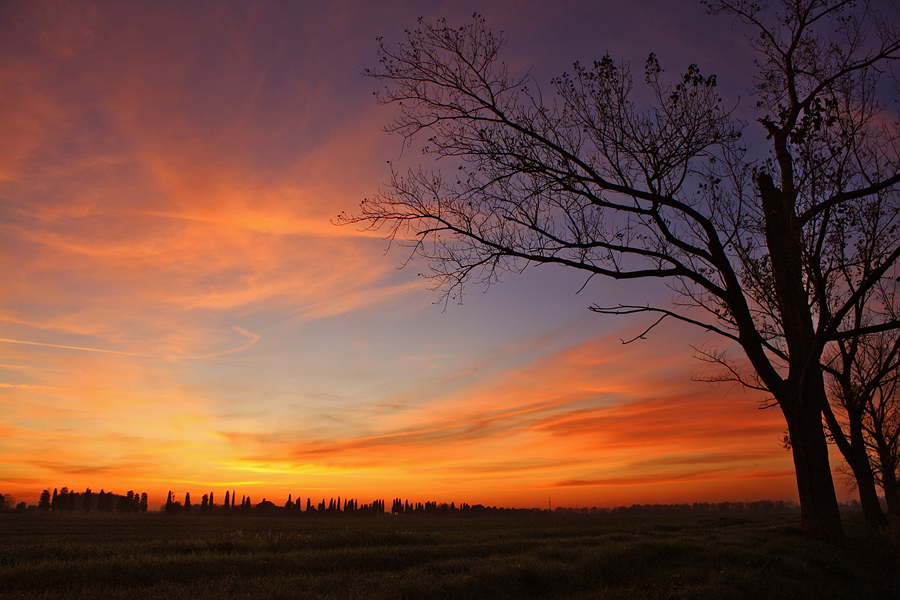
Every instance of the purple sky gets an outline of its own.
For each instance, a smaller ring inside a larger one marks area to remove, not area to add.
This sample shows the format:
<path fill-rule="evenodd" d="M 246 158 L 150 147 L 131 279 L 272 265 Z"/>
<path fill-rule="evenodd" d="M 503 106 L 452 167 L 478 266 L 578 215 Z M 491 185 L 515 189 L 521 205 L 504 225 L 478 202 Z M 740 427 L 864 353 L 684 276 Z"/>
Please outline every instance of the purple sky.
<path fill-rule="evenodd" d="M 781 416 L 757 408 L 760 395 L 691 381 L 705 366 L 692 358 L 689 344 L 707 341 L 697 332 L 674 325 L 657 330 L 648 341 L 621 346 L 648 323 L 593 315 L 587 305 L 670 297 L 661 285 L 593 282 L 579 295 L 580 275 L 545 267 L 527 270 L 487 292 L 472 286 L 462 306 L 437 307 L 416 263 L 401 271 L 402 253 L 386 254 L 380 237 L 330 223 L 385 184 L 388 164 L 417 164 L 419 157 L 379 130 L 394 114 L 372 99 L 378 84 L 359 75 L 377 62 L 375 37 L 396 43 L 419 16 L 462 24 L 477 11 L 508 39 L 504 57 L 515 73 L 530 69 L 547 96 L 552 76 L 608 53 L 640 70 L 651 50 L 673 76 L 695 61 L 707 73 L 717 73 L 725 101 L 749 112 L 752 56 L 741 31 L 692 2 L 390 2 L 4 2 L 0 7 L 0 269 L 5 275 L 0 308 L 0 491 L 32 502 L 45 487 L 148 491 L 158 504 L 170 489 L 178 494 L 232 489 L 258 497 L 353 495 L 365 502 L 386 497 L 524 506 L 555 504 L 592 505 L 795 497 L 790 455 L 780 447 Z"/>

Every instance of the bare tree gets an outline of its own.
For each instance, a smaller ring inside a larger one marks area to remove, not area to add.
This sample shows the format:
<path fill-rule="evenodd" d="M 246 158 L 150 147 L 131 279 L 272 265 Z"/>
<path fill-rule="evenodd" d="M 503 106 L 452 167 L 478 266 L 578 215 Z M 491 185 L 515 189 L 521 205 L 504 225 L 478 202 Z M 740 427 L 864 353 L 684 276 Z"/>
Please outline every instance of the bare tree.
<path fill-rule="evenodd" d="M 526 74 L 514 77 L 498 56 L 504 41 L 478 17 L 460 28 L 422 22 L 395 48 L 380 41 L 380 67 L 366 73 L 386 84 L 378 100 L 399 106 L 399 117 L 386 128 L 410 141 L 422 134 L 425 152 L 457 167 L 453 177 L 424 169 L 392 175 L 389 190 L 364 201 L 358 214 L 339 216 L 339 223 L 365 223 L 430 264 L 433 281 L 449 301 L 469 282 L 494 283 L 503 272 L 519 272 L 529 263 L 558 264 L 616 280 L 662 278 L 677 295 L 671 305 L 591 306 L 599 314 L 651 314 L 654 319 L 644 334 L 668 317 L 695 325 L 742 349 L 754 372 L 746 374 L 723 352 L 709 347 L 700 354 L 725 368 L 722 376 L 770 393 L 786 418 L 795 465 L 804 533 L 837 544 L 843 537 L 822 419 L 827 400 L 821 361 L 827 346 L 864 333 L 897 329 L 899 323 L 872 310 L 865 328 L 853 326 L 852 308 L 882 279 L 894 275 L 900 250 L 896 229 L 900 176 L 897 125 L 876 120 L 882 113 L 876 94 L 884 72 L 900 57 L 900 36 L 890 23 L 850 1 L 808 0 L 781 3 L 772 11 L 754 2 L 710 2 L 709 12 L 729 15 L 750 31 L 749 42 L 759 53 L 755 83 L 759 124 L 764 127 L 773 157 L 754 163 L 740 143 L 743 124 L 722 103 L 714 78 L 692 64 L 678 80 L 667 82 L 654 54 L 646 62 L 643 77 L 653 100 L 643 109 L 632 100 L 634 81 L 630 68 L 607 57 L 554 79 L 555 99 L 545 100 Z M 882 249 L 873 260 L 855 247 L 861 233 L 843 216 L 874 200 L 884 204 Z"/>
<path fill-rule="evenodd" d="M 840 352 L 830 361 L 826 362 L 825 369 L 828 374 L 827 387 L 832 404 L 824 409 L 824 415 L 832 438 L 844 457 L 854 478 L 863 511 L 868 521 L 877 526 L 885 526 L 887 522 L 879 502 L 876 485 L 876 473 L 870 460 L 871 436 L 866 435 L 866 420 L 868 415 L 882 403 L 880 393 L 891 384 L 892 375 L 889 371 L 897 368 L 888 364 L 875 364 L 871 361 L 880 359 L 866 351 L 866 335 L 840 343 Z M 896 361 L 897 357 L 882 357 L 890 361 Z"/>
<path fill-rule="evenodd" d="M 892 332 L 880 332 L 861 336 L 839 343 L 839 354 L 825 364 L 832 404 L 825 411 L 825 417 L 833 439 L 842 453 L 853 474 L 867 520 L 877 525 L 887 524 L 877 497 L 876 483 L 882 486 L 889 512 L 895 516 L 900 516 L 900 414 L 900 337 Z"/>
<path fill-rule="evenodd" d="M 891 379 L 880 386 L 868 407 L 864 427 L 870 452 L 874 457 L 874 469 L 877 480 L 883 489 L 889 513 L 894 517 L 900 517 L 900 378 L 896 372 Z"/>

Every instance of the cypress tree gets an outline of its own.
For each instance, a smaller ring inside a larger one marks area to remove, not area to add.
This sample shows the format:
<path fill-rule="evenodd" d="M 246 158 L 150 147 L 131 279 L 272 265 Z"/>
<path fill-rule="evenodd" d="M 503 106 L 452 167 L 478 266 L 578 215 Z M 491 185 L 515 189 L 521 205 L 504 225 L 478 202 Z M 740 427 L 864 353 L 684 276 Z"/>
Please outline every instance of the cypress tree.
<path fill-rule="evenodd" d="M 49 511 L 51 507 L 51 499 L 49 490 L 45 489 L 41 494 L 38 505 L 38 508 L 45 511 Z"/>

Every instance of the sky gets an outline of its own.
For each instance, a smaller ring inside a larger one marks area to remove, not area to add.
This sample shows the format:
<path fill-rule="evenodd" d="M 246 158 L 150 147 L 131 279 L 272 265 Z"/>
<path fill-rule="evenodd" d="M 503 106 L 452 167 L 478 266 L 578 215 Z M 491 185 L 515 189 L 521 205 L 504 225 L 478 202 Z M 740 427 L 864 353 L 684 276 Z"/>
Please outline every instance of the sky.
<path fill-rule="evenodd" d="M 394 498 L 518 507 L 591 506 L 797 498 L 791 458 L 782 446 L 783 419 L 776 409 L 760 410 L 761 394 L 697 381 L 706 370 L 689 346 L 719 342 L 678 324 L 658 328 L 645 340 L 622 345 L 650 324 L 643 320 L 595 315 L 589 304 L 669 299 L 664 287 L 591 281 L 559 268 L 533 267 L 488 289 L 469 288 L 462 304 L 441 305 L 415 262 L 400 270 L 405 255 L 388 249 L 380 234 L 332 224 L 337 215 L 384 188 L 393 164 L 421 163 L 381 129 L 396 113 L 372 98 L 379 85 L 360 73 L 378 63 L 376 36 L 397 43 L 419 17 L 463 25 L 476 11 L 507 38 L 504 59 L 515 73 L 531 68 L 537 84 L 546 86 L 576 60 L 589 63 L 607 54 L 640 67 L 649 52 L 656 52 L 667 72 L 677 73 L 692 62 L 717 75 L 724 97 L 745 109 L 753 57 L 740 29 L 688 1 L 305 2 L 128 2 L 11 0 L 0 4 L 0 322 L 0 491 L 32 504 L 44 488 L 147 492 L 154 507 L 167 495 L 234 492 L 281 503 L 288 498 L 356 497 L 361 503 Z M 839 498 L 853 493 L 837 480 Z"/>

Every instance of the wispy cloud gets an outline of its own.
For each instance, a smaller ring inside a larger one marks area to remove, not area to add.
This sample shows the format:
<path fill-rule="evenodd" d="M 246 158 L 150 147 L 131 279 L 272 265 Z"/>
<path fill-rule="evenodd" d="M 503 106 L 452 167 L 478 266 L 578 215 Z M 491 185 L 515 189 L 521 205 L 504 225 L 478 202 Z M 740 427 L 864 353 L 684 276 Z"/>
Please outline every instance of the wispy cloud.
<path fill-rule="evenodd" d="M 418 405 L 390 404 L 404 409 L 367 413 L 365 422 L 348 421 L 360 434 L 342 437 L 314 438 L 292 435 L 290 429 L 260 432 L 222 432 L 223 436 L 247 451 L 234 460 L 251 468 L 273 465 L 300 472 L 308 468 L 360 473 L 390 470 L 395 481 L 421 480 L 436 486 L 492 485 L 527 490 L 661 485 L 697 481 L 725 484 L 736 479 L 780 479 L 790 472 L 790 457 L 778 446 L 779 422 L 777 413 L 759 410 L 755 397 L 737 393 L 727 397 L 721 390 L 691 381 L 682 359 L 645 362 L 634 360 L 642 351 L 632 350 L 609 354 L 610 340 L 593 340 L 541 355 L 515 369 L 490 370 L 469 384 Z"/>

